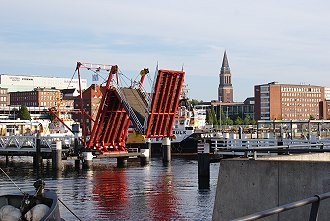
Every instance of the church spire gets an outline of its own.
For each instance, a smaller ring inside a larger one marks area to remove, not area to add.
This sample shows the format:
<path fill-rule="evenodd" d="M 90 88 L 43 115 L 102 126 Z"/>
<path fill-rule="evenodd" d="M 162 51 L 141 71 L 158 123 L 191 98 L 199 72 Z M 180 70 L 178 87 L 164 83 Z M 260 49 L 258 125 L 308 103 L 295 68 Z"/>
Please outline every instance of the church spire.
<path fill-rule="evenodd" d="M 233 102 L 233 90 L 231 78 L 231 73 L 227 58 L 226 49 L 224 52 L 222 64 L 219 75 L 220 81 L 218 89 L 218 100 L 224 102 L 229 103 Z"/>
<path fill-rule="evenodd" d="M 222 67 L 223 68 L 229 68 L 228 60 L 227 57 L 226 50 L 225 50 L 223 58 Z"/>

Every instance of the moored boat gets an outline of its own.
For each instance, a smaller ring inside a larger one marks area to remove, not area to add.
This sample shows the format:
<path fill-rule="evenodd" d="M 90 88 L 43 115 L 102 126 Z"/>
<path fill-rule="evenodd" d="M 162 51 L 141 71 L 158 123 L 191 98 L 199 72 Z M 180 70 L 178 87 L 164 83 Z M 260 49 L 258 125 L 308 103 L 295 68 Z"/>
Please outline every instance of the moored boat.
<path fill-rule="evenodd" d="M 0 220 L 11 221 L 18 221 L 22 220 L 35 221 L 64 221 L 60 216 L 60 214 L 58 202 L 58 198 L 56 192 L 50 190 L 44 189 L 45 183 L 41 180 L 39 180 L 34 183 L 34 186 L 37 192 L 29 192 L 27 193 L 23 192 L 19 194 L 6 194 L 0 196 Z"/>

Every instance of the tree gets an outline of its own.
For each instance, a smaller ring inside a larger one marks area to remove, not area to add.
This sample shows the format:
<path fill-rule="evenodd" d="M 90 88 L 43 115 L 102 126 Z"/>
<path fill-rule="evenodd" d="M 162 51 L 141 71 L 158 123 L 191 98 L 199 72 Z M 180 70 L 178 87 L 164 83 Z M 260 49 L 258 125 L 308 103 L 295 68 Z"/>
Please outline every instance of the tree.
<path fill-rule="evenodd" d="M 213 105 L 210 106 L 212 107 L 208 110 L 207 111 L 206 116 L 206 120 L 209 125 L 217 125 L 217 121 Z"/>
<path fill-rule="evenodd" d="M 20 109 L 19 109 L 17 117 L 21 119 L 22 120 L 31 120 L 31 117 L 29 112 L 26 106 L 25 105 L 21 105 Z"/>
<path fill-rule="evenodd" d="M 235 120 L 234 124 L 237 125 L 242 125 L 243 123 L 242 119 L 238 116 Z"/>
<path fill-rule="evenodd" d="M 309 115 L 309 120 L 315 120 L 316 119 L 313 115 Z"/>
<path fill-rule="evenodd" d="M 203 102 L 204 101 L 199 101 L 195 99 L 191 99 L 193 100 L 189 101 L 192 106 L 194 106 Z"/>
<path fill-rule="evenodd" d="M 244 125 L 249 125 L 251 121 L 250 117 L 248 116 L 250 115 L 245 115 L 245 116 L 243 121 Z"/>

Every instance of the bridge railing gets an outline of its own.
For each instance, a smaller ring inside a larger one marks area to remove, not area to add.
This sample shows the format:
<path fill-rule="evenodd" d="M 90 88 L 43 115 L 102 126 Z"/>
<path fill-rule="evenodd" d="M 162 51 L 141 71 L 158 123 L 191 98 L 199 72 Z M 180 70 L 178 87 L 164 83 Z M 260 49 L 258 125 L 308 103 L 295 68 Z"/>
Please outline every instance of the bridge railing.
<path fill-rule="evenodd" d="M 330 192 L 329 192 L 322 194 L 318 195 L 298 201 L 297 201 L 283 205 L 259 212 L 255 213 L 239 218 L 232 220 L 235 221 L 249 221 L 256 220 L 273 215 L 281 213 L 285 211 L 293 209 L 304 206 L 310 204 L 312 204 L 310 213 L 309 217 L 309 221 L 316 221 L 318 217 L 319 208 L 321 201 L 330 198 Z"/>
<path fill-rule="evenodd" d="M 0 136 L 0 153 L 1 151 L 14 150 L 21 150 L 24 148 L 28 148 L 32 151 L 36 151 L 36 147 L 37 137 L 35 136 Z M 74 136 L 68 135 L 65 136 L 61 135 L 51 135 L 53 136 L 47 135 L 49 136 L 41 136 L 40 139 L 40 143 L 42 148 L 51 149 L 55 143 L 55 142 L 59 140 L 62 141 L 62 147 L 71 147 L 74 141 Z"/>

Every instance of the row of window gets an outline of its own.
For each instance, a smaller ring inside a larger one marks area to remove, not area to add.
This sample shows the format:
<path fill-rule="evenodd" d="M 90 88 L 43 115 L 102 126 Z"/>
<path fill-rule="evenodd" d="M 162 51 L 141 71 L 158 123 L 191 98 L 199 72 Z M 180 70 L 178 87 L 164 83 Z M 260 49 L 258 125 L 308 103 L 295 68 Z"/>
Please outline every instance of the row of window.
<path fill-rule="evenodd" d="M 319 107 L 319 104 L 317 103 L 282 103 L 283 106 L 290 106 L 297 107 L 301 106 L 306 107 Z"/>
<path fill-rule="evenodd" d="M 321 97 L 321 94 L 319 93 L 305 93 L 299 92 L 297 93 L 282 93 L 282 97 Z"/>
<path fill-rule="evenodd" d="M 284 92 L 321 92 L 321 88 L 309 87 L 281 87 L 281 91 Z"/>

